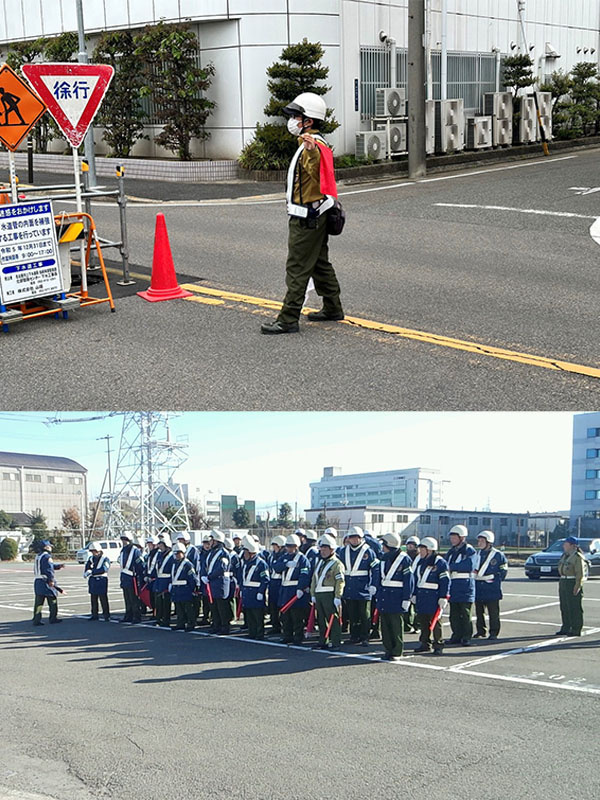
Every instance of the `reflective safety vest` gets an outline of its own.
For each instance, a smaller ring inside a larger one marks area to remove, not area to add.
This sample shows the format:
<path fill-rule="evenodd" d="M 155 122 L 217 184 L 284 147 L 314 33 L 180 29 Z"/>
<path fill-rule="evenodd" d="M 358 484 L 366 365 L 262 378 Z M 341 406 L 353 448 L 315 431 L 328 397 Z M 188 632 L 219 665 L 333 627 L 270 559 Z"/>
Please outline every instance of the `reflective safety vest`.
<path fill-rule="evenodd" d="M 302 554 L 298 552 L 293 559 L 288 562 L 287 561 L 286 570 L 283 574 L 282 579 L 282 586 L 285 587 L 298 586 L 298 579 L 294 580 L 292 576 L 294 571 L 298 565 Z"/>
<path fill-rule="evenodd" d="M 398 580 L 393 578 L 401 563 L 407 557 L 405 553 L 400 551 L 386 572 L 383 560 L 380 564 L 380 570 L 381 576 L 380 581 L 382 587 L 395 588 L 402 588 L 404 584 L 402 580 Z"/>
<path fill-rule="evenodd" d="M 478 569 L 475 579 L 478 581 L 484 581 L 490 583 L 494 581 L 494 576 L 484 574 L 486 573 L 491 561 L 498 552 L 495 548 L 492 547 L 489 552 L 486 559 L 483 563 Z M 481 560 L 481 554 L 479 554 L 479 560 Z"/>
<path fill-rule="evenodd" d="M 160 579 L 171 578 L 171 574 L 173 555 L 171 552 L 167 552 L 162 562 L 158 567 L 157 574 L 157 578 Z"/>
<path fill-rule="evenodd" d="M 43 552 L 39 554 L 35 557 L 34 566 L 34 578 L 37 579 L 47 580 L 47 576 L 41 572 L 41 567 L 40 565 L 41 559 L 47 554 Z"/>
<path fill-rule="evenodd" d="M 191 563 L 185 557 L 178 566 L 176 570 L 173 575 L 172 584 L 174 586 L 187 586 L 188 584 L 187 578 L 182 580 L 180 578 L 181 573 L 187 562 L 187 564 Z"/>
<path fill-rule="evenodd" d="M 259 581 L 252 580 L 254 573 L 259 565 L 255 562 L 250 564 L 245 563 L 243 567 L 243 586 L 249 588 L 261 588 L 261 582 Z"/>
<path fill-rule="evenodd" d="M 335 587 L 330 585 L 324 586 L 323 582 L 328 572 L 335 563 L 335 559 L 333 558 L 327 561 L 322 561 L 318 562 L 315 568 L 315 576 L 316 582 L 315 593 L 328 592 L 335 592 Z"/>
<path fill-rule="evenodd" d="M 364 543 L 357 552 L 356 558 L 353 564 L 351 562 L 351 556 L 352 552 L 356 552 L 349 546 L 345 546 L 344 560 L 346 571 L 346 578 L 357 577 L 365 577 L 369 575 L 369 569 L 360 569 L 360 567 L 365 554 L 369 549 L 369 545 Z"/>
<path fill-rule="evenodd" d="M 133 545 L 130 550 L 129 555 L 127 561 L 125 565 L 123 563 L 123 553 L 122 551 L 119 557 L 119 561 L 121 568 L 121 573 L 127 575 L 132 576 L 135 574 L 131 568 L 133 560 L 135 553 L 135 548 Z"/>
<path fill-rule="evenodd" d="M 442 560 L 440 556 L 436 556 L 434 565 L 428 566 L 425 569 L 422 573 L 417 582 L 416 589 L 429 589 L 436 590 L 440 587 L 438 582 L 429 581 L 429 576 L 432 570 L 433 566 Z M 445 571 L 438 574 L 438 578 L 447 578 L 449 572 Z"/>
<path fill-rule="evenodd" d="M 307 218 L 309 213 L 309 206 L 301 205 L 296 205 L 293 201 L 296 169 L 300 158 L 305 148 L 303 143 L 298 149 L 293 157 L 288 170 L 286 199 L 288 215 L 301 218 Z M 319 217 L 328 210 L 333 207 L 335 201 L 333 196 L 325 195 L 325 200 L 316 206 L 316 212 Z M 325 140 L 313 134 L 315 139 L 326 146 Z"/>
<path fill-rule="evenodd" d="M 224 552 L 222 548 L 218 548 L 216 553 L 211 557 L 207 559 L 206 568 L 206 572 L 209 577 L 217 560 L 224 557 Z M 232 576 L 232 572 L 229 569 L 228 571 L 224 571 L 220 577 L 226 578 L 230 578 Z M 231 561 L 228 562 L 231 564 Z"/>

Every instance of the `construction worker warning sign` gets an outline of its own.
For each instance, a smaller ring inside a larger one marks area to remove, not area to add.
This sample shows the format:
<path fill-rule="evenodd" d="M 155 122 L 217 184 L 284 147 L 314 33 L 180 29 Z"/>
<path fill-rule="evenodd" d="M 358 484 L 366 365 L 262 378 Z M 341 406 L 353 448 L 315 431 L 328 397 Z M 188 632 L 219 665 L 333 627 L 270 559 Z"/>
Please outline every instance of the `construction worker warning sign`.
<path fill-rule="evenodd" d="M 71 145 L 76 148 L 81 144 L 103 99 L 114 74 L 114 68 L 109 65 L 66 63 L 23 64 L 23 72 L 31 84 L 46 104 L 50 113 Z"/>
<path fill-rule="evenodd" d="M 5 147 L 13 152 L 19 145 L 46 110 L 46 106 L 38 96 L 25 81 L 21 78 L 5 63 L 0 69 L 0 140 Z"/>

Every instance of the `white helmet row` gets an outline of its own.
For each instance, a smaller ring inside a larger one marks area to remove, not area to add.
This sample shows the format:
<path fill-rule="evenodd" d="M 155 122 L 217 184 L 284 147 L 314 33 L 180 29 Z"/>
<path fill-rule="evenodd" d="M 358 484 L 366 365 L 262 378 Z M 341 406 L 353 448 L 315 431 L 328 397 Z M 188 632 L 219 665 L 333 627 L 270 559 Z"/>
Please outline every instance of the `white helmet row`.
<path fill-rule="evenodd" d="M 224 542 L 224 546 L 228 551 L 232 551 L 235 547 L 234 543 L 232 539 L 228 537 L 225 537 Z"/>
<path fill-rule="evenodd" d="M 414 544 L 418 546 L 420 543 L 420 539 L 416 536 L 412 535 L 406 540 L 406 544 Z"/>
<path fill-rule="evenodd" d="M 186 549 L 185 545 L 180 543 L 181 542 L 177 542 L 173 545 L 172 549 L 173 553 L 175 553 L 180 552 L 185 554 L 186 550 Z"/>
<path fill-rule="evenodd" d="M 296 98 L 283 109 L 283 113 L 290 117 L 301 115 L 314 120 L 324 120 L 327 113 L 327 106 L 323 98 L 319 95 L 313 92 L 304 92 L 295 97 Z"/>
<path fill-rule="evenodd" d="M 487 530 L 483 530 L 485 531 L 481 531 L 478 535 L 477 538 L 484 538 L 488 543 L 493 544 L 495 540 L 495 534 L 491 531 Z"/>
<path fill-rule="evenodd" d="M 323 534 L 318 541 L 319 548 L 325 546 L 335 550 L 336 546 L 336 542 L 335 538 L 328 534 Z"/>
<path fill-rule="evenodd" d="M 172 544 L 170 536 L 166 534 L 163 534 L 159 539 L 158 544 L 159 544 L 163 543 L 167 548 L 171 548 Z"/>
<path fill-rule="evenodd" d="M 348 529 L 346 536 L 347 535 L 348 537 L 357 536 L 360 538 L 364 538 L 364 534 L 363 529 L 357 526 L 353 526 Z"/>
<path fill-rule="evenodd" d="M 243 549 L 251 553 L 256 554 L 260 552 L 260 546 L 253 536 L 244 536 L 242 540 L 242 545 Z"/>
<path fill-rule="evenodd" d="M 450 529 L 449 534 L 455 534 L 465 539 L 468 535 L 468 530 L 466 526 L 461 524 L 457 524 Z"/>
<path fill-rule="evenodd" d="M 182 531 L 178 533 L 177 537 L 178 541 L 180 539 L 186 542 L 190 542 L 192 540 L 188 531 Z"/>
<path fill-rule="evenodd" d="M 213 529 L 210 533 L 210 538 L 217 542 L 224 543 L 225 539 L 225 536 L 223 532 L 217 529 Z"/>
<path fill-rule="evenodd" d="M 300 538 L 295 534 L 291 534 L 286 537 L 285 544 L 288 546 L 294 546 L 299 547 L 301 543 Z"/>
<path fill-rule="evenodd" d="M 97 542 L 90 542 L 88 546 L 88 550 L 91 551 L 101 551 L 102 549 L 99 543 Z"/>
<path fill-rule="evenodd" d="M 388 547 L 392 548 L 396 548 L 400 547 L 401 542 L 401 538 L 399 534 L 392 532 L 383 535 L 382 540 Z"/>
<path fill-rule="evenodd" d="M 327 534 L 332 536 L 337 539 L 337 530 L 333 527 L 329 527 L 325 529 L 324 534 Z"/>
<path fill-rule="evenodd" d="M 436 539 L 432 537 L 425 537 L 419 541 L 420 546 L 428 549 L 429 550 L 437 552 L 438 548 L 438 543 Z"/>
<path fill-rule="evenodd" d="M 315 543 L 318 539 L 318 536 L 315 530 L 311 529 L 307 529 L 304 534 L 306 539 L 310 541 L 315 541 Z"/>
<path fill-rule="evenodd" d="M 157 544 L 159 540 L 158 537 L 155 536 L 151 534 L 147 536 L 146 535 L 145 542 L 147 544 Z"/>
<path fill-rule="evenodd" d="M 281 547 L 285 546 L 286 542 L 286 537 L 285 537 L 281 535 L 277 535 L 272 538 L 271 543 L 271 544 L 275 544 Z"/>

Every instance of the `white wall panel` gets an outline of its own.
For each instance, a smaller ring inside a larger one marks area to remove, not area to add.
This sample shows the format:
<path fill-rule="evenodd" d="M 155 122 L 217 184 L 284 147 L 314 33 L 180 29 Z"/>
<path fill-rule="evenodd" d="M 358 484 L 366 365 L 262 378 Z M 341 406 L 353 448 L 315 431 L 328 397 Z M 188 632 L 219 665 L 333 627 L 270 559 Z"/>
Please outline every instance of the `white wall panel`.
<path fill-rule="evenodd" d="M 181 18 L 184 19 L 187 17 L 194 19 L 198 17 L 226 17 L 228 8 L 227 0 L 180 0 L 180 8 Z"/>
<path fill-rule="evenodd" d="M 129 18 L 128 5 L 122 0 L 104 0 L 104 4 L 106 24 L 107 27 L 125 27 L 129 25 Z"/>
<path fill-rule="evenodd" d="M 42 20 L 40 0 L 23 0 L 22 6 L 24 22 L 24 36 L 27 38 L 38 38 L 42 33 Z"/>
<path fill-rule="evenodd" d="M 151 23 L 153 20 L 153 4 L 147 0 L 128 0 L 129 8 L 129 24 L 133 26 L 143 25 Z"/>
<path fill-rule="evenodd" d="M 77 21 L 76 4 L 71 0 L 61 0 L 62 12 L 62 31 L 77 31 Z M 84 11 L 84 18 L 85 16 L 85 9 Z"/>
<path fill-rule="evenodd" d="M 305 38 L 312 42 L 320 41 L 323 45 L 332 44 L 338 44 L 340 41 L 340 35 L 339 18 L 336 16 L 321 16 L 306 14 L 302 15 L 294 15 L 290 16 L 290 42 L 298 42 Z"/>
<path fill-rule="evenodd" d="M 257 122 L 265 122 L 263 110 L 269 99 L 269 95 L 266 85 L 267 78 L 266 73 L 267 67 L 277 60 L 281 52 L 281 47 L 275 46 L 266 46 L 262 47 L 255 47 L 243 48 L 241 52 L 242 64 L 242 73 L 244 84 L 244 127 L 254 128 Z"/>
<path fill-rule="evenodd" d="M 105 27 L 105 10 L 103 0 L 96 0 L 96 2 L 88 3 L 84 3 L 84 22 L 86 30 L 103 30 Z M 76 5 L 73 1 L 71 5 Z M 127 24 L 126 18 L 124 24 Z M 74 25 L 77 25 L 76 20 Z"/>
<path fill-rule="evenodd" d="M 230 47 L 237 47 L 239 43 L 238 36 L 238 29 L 239 21 L 234 20 L 229 21 L 202 23 L 199 27 L 199 36 L 201 49 L 223 48 Z"/>
<path fill-rule="evenodd" d="M 153 0 L 154 10 L 154 19 L 157 23 L 163 17 L 165 22 L 179 21 L 179 4 L 174 0 Z"/>
<path fill-rule="evenodd" d="M 236 16 L 238 15 L 260 13 L 280 13 L 285 14 L 287 10 L 286 0 L 229 0 L 229 13 Z"/>
<path fill-rule="evenodd" d="M 271 17 L 267 17 L 262 15 L 249 15 L 241 18 L 240 23 L 241 41 L 243 45 L 287 44 L 288 39 L 287 28 L 287 20 L 285 15 L 276 15 Z"/>
<path fill-rule="evenodd" d="M 24 37 L 22 9 L 21 4 L 9 4 L 6 13 L 7 39 L 20 39 Z"/>

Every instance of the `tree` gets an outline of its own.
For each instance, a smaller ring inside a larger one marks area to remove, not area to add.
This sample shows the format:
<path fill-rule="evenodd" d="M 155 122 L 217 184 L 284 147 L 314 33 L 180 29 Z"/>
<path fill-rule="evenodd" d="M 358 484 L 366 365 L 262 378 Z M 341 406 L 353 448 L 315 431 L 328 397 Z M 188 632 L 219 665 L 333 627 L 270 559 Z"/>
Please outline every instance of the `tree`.
<path fill-rule="evenodd" d="M 287 528 L 292 527 L 292 519 L 291 521 L 292 509 L 290 503 L 284 503 L 279 506 L 277 521 L 277 526 L 283 528 Z"/>
<path fill-rule="evenodd" d="M 301 42 L 284 48 L 279 59 L 267 68 L 267 87 L 271 95 L 263 113 L 268 117 L 280 118 L 281 122 L 261 124 L 257 123 L 254 139 L 243 149 L 239 159 L 242 166 L 248 169 L 285 169 L 297 148 L 297 140 L 289 134 L 283 113 L 283 108 L 302 92 L 313 92 L 320 95 L 325 95 L 331 87 L 321 84 L 329 75 L 329 68 L 323 65 L 321 61 L 324 51 L 320 43 L 310 43 L 306 38 Z M 321 129 L 323 133 L 333 132 L 339 125 L 328 110 L 327 118 Z"/>
<path fill-rule="evenodd" d="M 6 512 L 0 508 L 0 530 L 7 531 L 5 530 L 10 530 L 13 521 L 11 516 Z"/>
<path fill-rule="evenodd" d="M 161 23 L 147 27 L 135 38 L 136 52 L 145 62 L 146 83 L 140 90 L 141 95 L 147 97 L 152 96 L 155 104 L 155 116 L 165 127 L 154 139 L 157 144 L 178 155 L 181 160 L 191 160 L 191 142 L 193 138 L 206 139 L 209 135 L 204 126 L 215 103 L 204 96 L 204 92 L 209 88 L 215 68 L 211 63 L 202 68 L 198 64 L 198 41 L 195 33 L 182 25 Z"/>
<path fill-rule="evenodd" d="M 572 126 L 584 135 L 589 135 L 593 130 L 597 130 L 600 117 L 599 113 L 600 97 L 600 85 L 598 80 L 599 76 L 597 65 L 591 62 L 580 62 L 574 66 L 571 72 L 571 95 L 573 102 L 571 109 Z"/>
<path fill-rule="evenodd" d="M 66 555 L 68 552 L 68 548 L 67 543 L 62 531 L 55 528 L 51 536 L 50 537 L 50 541 L 52 545 L 54 555 Z"/>
<path fill-rule="evenodd" d="M 205 516 L 200 511 L 198 505 L 192 502 L 187 502 L 187 511 L 191 530 L 198 530 L 207 529 L 211 527 Z"/>
<path fill-rule="evenodd" d="M 45 60 L 49 62 L 68 62 L 77 60 L 77 54 L 79 46 L 78 41 L 78 34 L 74 32 L 65 32 L 57 36 L 47 40 L 44 50 Z"/>
<path fill-rule="evenodd" d="M 250 527 L 250 515 L 247 509 L 243 506 L 239 506 L 232 514 L 232 518 L 237 528 L 241 529 L 245 529 Z"/>
<path fill-rule="evenodd" d="M 16 558 L 18 551 L 18 546 L 16 541 L 12 538 L 7 536 L 0 543 L 0 560 L 5 561 L 11 561 Z"/>
<path fill-rule="evenodd" d="M 147 115 L 141 104 L 140 94 L 144 84 L 143 62 L 137 50 L 133 34 L 128 29 L 119 31 L 106 31 L 102 33 L 93 54 L 93 60 L 97 63 L 110 64 L 116 71 L 98 115 L 98 123 L 104 127 L 103 139 L 111 149 L 111 155 L 119 157 L 128 157 L 136 141 L 142 138 L 150 138 L 142 134 Z"/>
<path fill-rule="evenodd" d="M 572 79 L 570 73 L 566 73 L 562 70 L 557 70 L 551 74 L 550 79 L 545 83 L 540 86 L 540 91 L 545 92 L 550 92 L 552 96 L 552 108 L 554 112 L 559 102 L 565 97 L 569 96 L 572 86 Z"/>
<path fill-rule="evenodd" d="M 534 62 L 528 54 L 519 54 L 521 55 L 510 56 L 505 59 L 503 63 L 503 75 L 502 80 L 505 86 L 513 90 L 515 100 L 520 90 L 533 85 L 537 82 L 533 72 Z"/>
<path fill-rule="evenodd" d="M 45 516 L 43 514 L 40 508 L 36 508 L 33 512 L 30 513 L 30 527 L 34 535 L 33 539 L 30 546 L 30 551 L 37 552 L 39 551 L 38 544 L 48 536 L 47 532 L 48 530 Z"/>
<path fill-rule="evenodd" d="M 62 525 L 66 530 L 75 531 L 81 531 L 81 516 L 78 510 L 74 506 L 69 508 L 63 509 L 62 516 Z"/>

